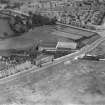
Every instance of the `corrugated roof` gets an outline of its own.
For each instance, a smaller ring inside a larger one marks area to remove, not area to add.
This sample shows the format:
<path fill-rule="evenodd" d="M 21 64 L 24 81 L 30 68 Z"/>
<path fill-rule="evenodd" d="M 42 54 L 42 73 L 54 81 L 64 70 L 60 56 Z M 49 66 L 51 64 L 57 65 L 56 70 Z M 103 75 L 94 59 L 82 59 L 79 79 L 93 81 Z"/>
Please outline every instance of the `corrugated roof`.
<path fill-rule="evenodd" d="M 55 31 L 51 33 L 54 35 L 56 35 L 65 37 L 75 40 L 77 40 L 83 37 L 75 34 L 64 32 L 59 31 Z"/>
<path fill-rule="evenodd" d="M 82 36 L 89 37 L 95 34 L 95 33 L 83 30 L 75 28 L 69 27 L 61 27 L 63 26 L 59 27 L 58 31 L 59 30 L 60 32 L 60 30 L 64 32 L 70 33 Z"/>
<path fill-rule="evenodd" d="M 56 49 L 57 42 L 45 41 L 47 42 L 43 41 L 42 44 L 41 42 L 39 46 L 42 47 L 52 47 L 50 48 L 54 47 L 53 48 L 55 47 Z"/>

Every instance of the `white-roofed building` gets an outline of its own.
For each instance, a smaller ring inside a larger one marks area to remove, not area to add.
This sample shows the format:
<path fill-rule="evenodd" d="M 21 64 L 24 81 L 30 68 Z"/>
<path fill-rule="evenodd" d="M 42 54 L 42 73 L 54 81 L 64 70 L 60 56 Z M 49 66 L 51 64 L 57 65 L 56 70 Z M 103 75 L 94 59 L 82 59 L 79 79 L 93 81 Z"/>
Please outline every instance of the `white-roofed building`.
<path fill-rule="evenodd" d="M 70 42 L 58 41 L 56 48 L 65 48 L 76 49 L 77 47 L 77 43 L 73 42 Z"/>

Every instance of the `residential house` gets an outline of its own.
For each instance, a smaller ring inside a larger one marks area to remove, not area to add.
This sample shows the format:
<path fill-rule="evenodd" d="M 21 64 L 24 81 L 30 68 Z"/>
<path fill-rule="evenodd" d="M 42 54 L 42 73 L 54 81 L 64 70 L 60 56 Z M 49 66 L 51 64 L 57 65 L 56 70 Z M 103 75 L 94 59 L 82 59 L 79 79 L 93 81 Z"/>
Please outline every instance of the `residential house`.
<path fill-rule="evenodd" d="M 35 3 L 31 3 L 25 4 L 22 6 L 20 8 L 21 11 L 27 13 L 30 11 L 34 13 L 35 13 L 35 12 L 38 8 L 39 7 L 39 3 L 37 2 L 33 2 Z"/>

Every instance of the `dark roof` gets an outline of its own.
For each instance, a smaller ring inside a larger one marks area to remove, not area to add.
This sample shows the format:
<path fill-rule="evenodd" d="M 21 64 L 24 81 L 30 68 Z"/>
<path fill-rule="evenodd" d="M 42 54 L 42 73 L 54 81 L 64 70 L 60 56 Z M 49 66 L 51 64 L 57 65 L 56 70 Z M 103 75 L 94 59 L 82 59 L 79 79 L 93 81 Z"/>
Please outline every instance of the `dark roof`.
<path fill-rule="evenodd" d="M 40 46 L 43 47 L 55 47 L 56 49 L 57 42 L 45 41 L 44 41 L 40 43 L 39 46 L 40 48 Z"/>
<path fill-rule="evenodd" d="M 61 31 L 73 34 L 81 36 L 89 37 L 95 34 L 94 32 L 90 32 L 88 31 L 75 28 L 71 27 L 61 26 L 60 28 L 59 26 L 59 31 Z"/>
<path fill-rule="evenodd" d="M 82 42 L 82 43 L 86 44 L 90 44 L 94 42 L 95 41 L 101 37 L 99 35 L 95 35 L 89 38 L 84 39 Z"/>
<path fill-rule="evenodd" d="M 61 36 L 75 40 L 81 39 L 82 37 L 82 36 L 70 33 L 66 32 L 59 31 L 55 31 L 51 33 L 54 35 Z"/>

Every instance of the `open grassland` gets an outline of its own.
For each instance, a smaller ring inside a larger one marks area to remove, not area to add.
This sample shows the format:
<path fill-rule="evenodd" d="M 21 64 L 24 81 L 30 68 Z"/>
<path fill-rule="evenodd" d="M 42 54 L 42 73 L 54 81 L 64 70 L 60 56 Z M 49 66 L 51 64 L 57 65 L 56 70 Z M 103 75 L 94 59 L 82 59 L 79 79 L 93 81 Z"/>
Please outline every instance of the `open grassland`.
<path fill-rule="evenodd" d="M 21 76 L 17 79 L 11 81 L 7 83 L 3 84 L 0 85 L 0 105 L 3 105 L 5 102 L 7 105 L 10 104 L 17 103 L 17 105 L 25 104 L 26 105 L 67 105 L 71 104 L 76 105 L 80 104 L 87 105 L 104 105 L 105 103 L 105 88 L 104 90 L 105 84 L 105 66 L 104 68 L 105 62 L 98 62 L 79 60 L 80 61 L 76 61 L 69 63 L 71 64 L 63 63 L 62 63 L 58 65 L 50 67 L 41 71 L 35 73 L 33 72 L 21 77 Z"/>
<path fill-rule="evenodd" d="M 46 41 L 57 41 L 57 40 L 59 37 L 55 35 L 51 35 L 51 32 L 53 28 L 53 25 L 50 29 L 50 26 L 43 26 L 41 27 L 37 27 L 32 30 L 31 30 L 28 32 L 20 36 L 15 37 L 6 39 L 4 40 L 0 40 L 0 50 L 13 49 L 22 49 L 27 48 L 33 44 L 34 42 L 34 44 L 38 42 L 39 41 L 45 40 Z M 60 38 L 62 38 L 61 36 Z"/>

